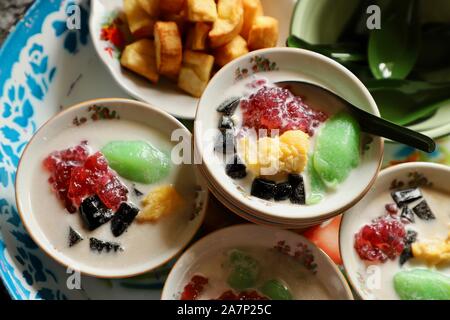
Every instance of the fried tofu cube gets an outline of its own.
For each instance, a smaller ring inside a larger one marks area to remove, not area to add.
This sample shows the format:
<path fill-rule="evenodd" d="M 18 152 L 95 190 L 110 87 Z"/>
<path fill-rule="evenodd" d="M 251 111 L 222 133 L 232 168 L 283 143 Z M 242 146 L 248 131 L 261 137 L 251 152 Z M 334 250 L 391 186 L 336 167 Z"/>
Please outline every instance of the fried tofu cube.
<path fill-rule="evenodd" d="M 206 81 L 210 80 L 211 73 L 214 63 L 214 57 L 211 55 L 205 53 L 192 51 L 190 50 L 185 50 L 183 57 L 183 67 L 187 67 L 192 69 L 198 76 L 201 80 Z"/>
<path fill-rule="evenodd" d="M 222 67 L 233 60 L 243 55 L 248 54 L 249 50 L 247 46 L 247 43 L 244 38 L 238 35 L 232 41 L 225 45 L 216 49 L 215 52 L 215 60 L 216 64 Z"/>
<path fill-rule="evenodd" d="M 214 57 L 210 55 L 203 53 L 186 50 L 183 56 L 183 66 L 180 72 L 178 82 L 178 86 L 183 90 L 195 97 L 200 97 L 205 89 L 210 79 L 214 63 Z"/>
<path fill-rule="evenodd" d="M 175 14 L 171 13 L 162 14 L 161 16 L 161 20 L 164 21 L 172 21 L 176 23 L 178 27 L 180 34 L 183 34 L 188 28 L 188 22 L 186 19 L 186 15 L 184 11 L 180 11 L 180 12 Z"/>
<path fill-rule="evenodd" d="M 122 66 L 148 79 L 153 83 L 157 83 L 159 79 L 159 75 L 157 71 L 156 63 L 155 46 L 154 41 L 147 39 L 141 39 L 125 47 L 125 49 L 123 50 L 120 62 Z"/>
<path fill-rule="evenodd" d="M 202 22 L 198 22 L 190 29 L 188 37 L 189 41 L 189 48 L 193 50 L 197 50 L 200 51 L 205 50 L 207 49 L 207 45 L 208 35 L 212 27 L 210 24 Z"/>
<path fill-rule="evenodd" d="M 185 42 L 183 48 L 186 49 L 192 49 L 193 42 L 194 38 L 194 27 L 190 27 L 188 32 L 186 36 Z"/>
<path fill-rule="evenodd" d="M 208 82 L 200 79 L 195 72 L 191 69 L 186 67 L 182 67 L 179 76 L 178 83 L 178 87 L 193 96 L 199 98 L 203 93 L 208 83 Z"/>
<path fill-rule="evenodd" d="M 183 8 L 186 0 L 160 0 L 160 7 L 161 13 L 166 14 L 176 14 L 182 11 Z"/>
<path fill-rule="evenodd" d="M 256 18 L 256 17 L 263 16 L 264 14 L 263 8 L 260 0 L 242 0 L 243 2 L 244 17 L 244 21 L 241 33 L 240 34 L 247 40 L 248 40 L 248 36 L 251 28 Z"/>
<path fill-rule="evenodd" d="M 138 2 L 139 4 L 150 17 L 157 18 L 159 14 L 160 10 L 160 2 L 162 3 L 165 1 L 163 0 L 138 0 Z"/>
<path fill-rule="evenodd" d="M 279 28 L 278 21 L 274 18 L 266 16 L 256 17 L 249 34 L 248 41 L 248 47 L 252 50 L 274 47 L 277 45 L 279 33 Z"/>
<path fill-rule="evenodd" d="M 152 17 L 148 15 L 140 5 L 138 0 L 124 0 L 124 10 L 130 30 L 132 34 L 135 38 L 141 38 L 148 37 L 152 36 L 153 32 L 155 21 Z"/>
<path fill-rule="evenodd" d="M 182 61 L 182 43 L 177 24 L 174 22 L 166 22 L 158 21 L 155 25 L 154 32 L 156 56 L 156 63 L 159 74 L 173 78 L 177 76 L 180 70 Z"/>
<path fill-rule="evenodd" d="M 187 12 L 188 20 L 192 22 L 213 22 L 218 18 L 216 4 L 214 0 L 187 0 Z"/>
<path fill-rule="evenodd" d="M 209 34 L 210 44 L 211 48 L 216 48 L 224 45 L 228 43 L 238 35 L 239 35 L 242 29 L 244 21 L 243 9 L 242 0 L 219 0 L 217 4 L 218 14 L 218 19 L 214 22 L 213 27 Z"/>

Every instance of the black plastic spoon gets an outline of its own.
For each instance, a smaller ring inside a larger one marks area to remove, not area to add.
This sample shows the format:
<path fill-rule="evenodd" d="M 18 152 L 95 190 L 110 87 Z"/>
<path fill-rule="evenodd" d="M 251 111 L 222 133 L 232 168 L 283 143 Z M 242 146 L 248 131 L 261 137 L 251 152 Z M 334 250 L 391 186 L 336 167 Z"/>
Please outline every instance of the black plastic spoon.
<path fill-rule="evenodd" d="M 338 99 L 346 106 L 348 112 L 350 112 L 356 119 L 360 125 L 362 131 L 371 134 L 383 137 L 397 142 L 402 143 L 420 150 L 430 153 L 434 151 L 436 147 L 434 140 L 425 135 L 401 126 L 395 124 L 391 122 L 371 114 L 355 106 L 335 93 L 318 85 L 301 81 L 285 81 L 276 83 L 277 86 L 289 88 L 294 94 L 299 95 L 306 91 L 311 91 L 311 89 L 320 90 L 320 92 Z"/>

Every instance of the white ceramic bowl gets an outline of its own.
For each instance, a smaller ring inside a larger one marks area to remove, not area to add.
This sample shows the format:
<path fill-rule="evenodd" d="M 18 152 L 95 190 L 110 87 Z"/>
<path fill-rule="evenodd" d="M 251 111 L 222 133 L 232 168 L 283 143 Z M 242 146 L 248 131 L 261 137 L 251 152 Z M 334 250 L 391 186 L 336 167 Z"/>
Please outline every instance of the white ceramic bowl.
<path fill-rule="evenodd" d="M 148 236 L 149 243 L 154 243 L 154 248 L 148 252 L 143 253 L 142 259 L 129 265 L 121 265 L 105 268 L 91 265 L 83 261 L 77 261 L 57 249 L 57 245 L 52 243 L 39 222 L 31 197 L 33 191 L 33 170 L 37 168 L 36 163 L 41 163 L 44 157 L 40 151 L 47 142 L 64 130 L 83 130 L 83 125 L 78 126 L 74 124 L 74 120 L 83 118 L 93 122 L 91 106 L 108 107 L 110 112 L 116 112 L 120 119 L 102 121 L 120 121 L 124 119 L 146 126 L 160 133 L 170 141 L 172 131 L 179 129 L 190 142 L 191 134 L 179 121 L 167 114 L 146 104 L 132 100 L 120 99 L 99 99 L 85 102 L 69 108 L 53 117 L 40 128 L 28 144 L 21 158 L 18 168 L 16 180 L 16 198 L 18 210 L 24 225 L 32 238 L 48 255 L 61 264 L 88 275 L 105 278 L 125 278 L 148 272 L 172 259 L 182 251 L 188 244 L 198 230 L 204 218 L 208 196 L 207 189 L 193 166 L 189 164 L 183 164 L 183 166 L 192 166 L 192 170 L 183 170 L 183 174 L 192 174 L 193 185 L 187 187 L 192 190 L 199 190 L 196 201 L 197 209 L 192 211 L 192 218 L 182 229 L 172 230 L 164 224 L 159 223 L 155 224 Z M 161 236 L 168 232 L 172 234 L 178 234 L 176 242 L 167 241 Z M 183 176 L 177 176 L 175 181 L 183 181 Z M 59 201 L 54 196 L 54 202 Z M 120 254 L 126 254 L 126 250 Z"/>
<path fill-rule="evenodd" d="M 381 208 L 379 214 L 370 210 L 366 210 L 371 203 L 379 197 L 381 193 L 388 191 L 394 181 L 406 183 L 405 185 L 419 175 L 425 178 L 427 183 L 431 183 L 442 191 L 446 192 L 450 195 L 450 167 L 432 163 L 415 162 L 405 164 L 397 165 L 381 171 L 374 185 L 364 198 L 355 206 L 343 215 L 339 235 L 340 250 L 345 270 L 349 280 L 353 287 L 361 298 L 366 300 L 383 299 L 382 297 L 378 297 L 375 291 L 371 290 L 370 287 L 374 282 L 370 278 L 371 275 L 376 277 L 371 268 L 366 270 L 354 248 L 354 235 L 360 230 L 361 226 L 366 224 L 376 217 L 382 215 L 384 203 L 380 204 Z"/>
<path fill-rule="evenodd" d="M 197 107 L 198 99 L 190 96 L 177 88 L 176 84 L 163 79 L 156 85 L 151 84 L 149 81 L 125 69 L 121 68 L 119 60 L 115 56 L 110 54 L 106 49 L 111 46 L 106 41 L 102 41 L 100 37 L 102 25 L 117 11 L 121 11 L 123 0 L 93 0 L 91 3 L 91 8 L 89 25 L 91 37 L 96 51 L 101 61 L 107 68 L 116 82 L 130 95 L 140 100 L 151 104 L 179 118 L 188 119 L 194 119 Z M 266 15 L 272 16 L 278 19 L 280 24 L 280 29 L 279 46 L 284 46 L 290 30 L 290 18 L 293 12 L 295 6 L 296 0 L 262 0 L 262 2 Z"/>
<path fill-rule="evenodd" d="M 195 265 L 201 262 L 207 261 L 208 257 L 215 254 L 220 251 L 235 247 L 243 247 L 256 246 L 270 249 L 276 247 L 281 241 L 285 242 L 286 247 L 295 248 L 302 246 L 312 255 L 316 269 L 316 275 L 319 280 L 336 299 L 348 300 L 352 300 L 353 296 L 349 287 L 343 275 L 339 269 L 325 253 L 312 243 L 303 237 L 293 232 L 280 229 L 247 224 L 229 227 L 219 230 L 202 238 L 188 249 L 175 264 L 166 281 L 162 294 L 162 300 L 169 300 L 179 299 L 180 294 L 186 284 L 186 280 L 195 272 Z"/>
<path fill-rule="evenodd" d="M 258 75 L 267 78 L 271 81 L 298 80 L 306 79 L 311 82 L 319 84 L 336 92 L 346 99 L 375 115 L 379 115 L 375 102 L 363 84 L 349 71 L 334 61 L 323 56 L 306 50 L 287 48 L 274 48 L 253 52 L 230 63 L 215 75 L 206 89 L 200 101 L 195 122 L 194 135 L 196 151 L 202 160 L 201 166 L 202 172 L 209 184 L 232 203 L 246 213 L 257 215 L 266 220 L 271 220 L 280 224 L 307 225 L 317 224 L 348 209 L 359 201 L 370 188 L 376 178 L 382 161 L 383 149 L 383 140 L 379 137 L 367 137 L 363 136 L 362 141 L 371 141 L 365 146 L 360 165 L 354 169 L 350 176 L 338 189 L 319 204 L 307 206 L 300 206 L 282 203 L 277 203 L 258 199 L 249 195 L 238 185 L 239 181 L 234 181 L 226 175 L 223 164 L 219 163 L 215 154 L 213 146 L 216 135 L 210 133 L 217 128 L 220 115 L 216 110 L 217 106 L 226 99 L 226 90 L 235 84 L 240 70 L 257 70 Z M 256 56 L 268 60 L 270 65 L 275 66 L 273 70 L 260 72 L 254 62 Z M 322 103 L 322 108 L 327 111 L 326 103 Z"/>

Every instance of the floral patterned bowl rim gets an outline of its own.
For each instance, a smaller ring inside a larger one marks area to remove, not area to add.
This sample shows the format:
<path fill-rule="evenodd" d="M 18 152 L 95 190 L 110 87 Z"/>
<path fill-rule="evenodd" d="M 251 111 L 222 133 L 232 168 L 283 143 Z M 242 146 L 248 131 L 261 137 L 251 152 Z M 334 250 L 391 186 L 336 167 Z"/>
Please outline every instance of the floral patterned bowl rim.
<path fill-rule="evenodd" d="M 49 119 L 33 136 L 25 148 L 18 165 L 15 189 L 17 206 L 20 217 L 28 233 L 37 245 L 49 256 L 64 266 L 79 271 L 83 274 L 95 277 L 112 279 L 133 277 L 153 270 L 163 265 L 181 253 L 184 248 L 189 244 L 199 229 L 205 216 L 209 194 L 202 180 L 197 174 L 197 170 L 190 171 L 197 176 L 197 185 L 201 190 L 198 195 L 194 217 L 186 226 L 185 231 L 181 233 L 178 243 L 159 255 L 133 266 L 120 266 L 116 268 L 107 270 L 100 267 L 89 266 L 70 258 L 53 246 L 42 229 L 33 213 L 31 201 L 28 200 L 31 190 L 29 175 L 32 170 L 33 150 L 39 149 L 39 146 L 46 142 L 48 137 L 68 127 L 80 126 L 87 121 L 128 119 L 132 121 L 138 121 L 164 133 L 169 135 L 174 129 L 181 129 L 186 137 L 190 137 L 191 133 L 176 119 L 168 114 L 147 104 L 133 100 L 125 99 L 109 98 L 111 99 L 96 99 L 83 102 L 68 108 Z M 150 242 L 152 234 L 148 236 Z"/>
<path fill-rule="evenodd" d="M 354 245 L 354 236 L 358 231 L 361 226 L 360 219 L 364 220 L 364 216 L 372 214 L 365 209 L 370 202 L 392 185 L 393 182 L 409 182 L 414 185 L 424 183 L 428 184 L 431 183 L 436 186 L 440 186 L 445 191 L 450 192 L 448 181 L 450 181 L 450 167 L 445 165 L 433 163 L 417 162 L 395 165 L 381 171 L 375 183 L 371 189 L 359 203 L 343 215 L 340 227 L 339 236 L 339 243 L 340 251 L 347 277 L 353 288 L 362 299 L 369 300 L 377 299 L 374 293 L 365 285 L 365 276 L 360 272 L 358 267 L 360 264 L 359 258 L 355 252 Z M 370 222 L 369 217 L 366 222 Z"/>
<path fill-rule="evenodd" d="M 219 103 L 229 98 L 225 92 L 239 80 L 256 74 L 267 78 L 272 81 L 299 80 L 304 79 L 327 87 L 368 111 L 379 115 L 375 102 L 363 84 L 349 71 L 334 61 L 316 53 L 300 49 L 288 48 L 273 48 L 252 52 L 228 64 L 217 73 L 210 82 L 200 100 L 194 127 L 194 141 L 197 155 L 202 158 L 202 173 L 212 186 L 225 196 L 238 207 L 254 215 L 264 217 L 275 222 L 286 223 L 304 224 L 312 221 L 318 223 L 325 219 L 341 213 L 357 203 L 369 190 L 376 178 L 381 166 L 384 147 L 383 139 L 379 137 L 367 137 L 360 164 L 349 177 L 331 197 L 316 205 L 308 206 L 297 206 L 266 201 L 250 197 L 245 190 L 225 174 L 224 166 L 217 163 L 213 145 L 215 136 L 206 133 L 213 129 L 217 129 L 219 116 L 216 110 Z"/>
<path fill-rule="evenodd" d="M 302 236 L 294 232 L 271 227 L 262 226 L 251 224 L 242 224 L 233 226 L 218 230 L 200 239 L 187 250 L 183 254 L 177 261 L 169 274 L 162 293 L 161 300 L 171 300 L 178 299 L 187 279 L 187 275 L 192 275 L 192 267 L 199 261 L 224 249 L 238 248 L 254 246 L 263 247 L 269 249 L 274 249 L 297 259 L 306 268 L 311 271 L 311 276 L 317 276 L 322 283 L 336 299 L 349 300 L 353 300 L 353 296 L 349 286 L 342 273 L 333 261 L 319 248 L 311 242 Z"/>
<path fill-rule="evenodd" d="M 166 79 L 161 79 L 157 85 L 153 85 L 147 80 L 131 72 L 121 68 L 118 56 L 118 50 L 107 41 L 103 41 L 100 37 L 102 27 L 112 18 L 116 16 L 118 11 L 122 8 L 122 0 L 91 0 L 91 14 L 89 22 L 90 31 L 95 49 L 101 61 L 109 71 L 113 79 L 129 94 L 137 99 L 151 104 L 179 118 L 188 119 L 194 119 L 198 101 L 198 99 L 190 96 L 177 88 L 176 84 Z M 283 46 L 290 30 L 290 21 L 289 17 L 293 12 L 297 0 L 278 0 L 276 4 L 271 0 L 262 0 L 263 4 L 266 9 L 266 14 L 275 16 L 280 22 L 280 35 L 279 46 Z M 288 18 L 285 13 L 289 13 Z"/>

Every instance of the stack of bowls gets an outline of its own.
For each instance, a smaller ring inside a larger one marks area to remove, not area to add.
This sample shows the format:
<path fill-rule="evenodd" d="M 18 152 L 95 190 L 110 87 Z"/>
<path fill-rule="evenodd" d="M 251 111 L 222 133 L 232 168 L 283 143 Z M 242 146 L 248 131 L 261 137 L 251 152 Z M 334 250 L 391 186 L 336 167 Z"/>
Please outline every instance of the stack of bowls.
<path fill-rule="evenodd" d="M 300 49 L 286 48 L 272 48 L 253 52 L 230 63 L 215 75 L 206 89 L 198 105 L 194 131 L 194 148 L 199 170 L 205 179 L 211 192 L 228 208 L 245 219 L 255 223 L 285 228 L 305 228 L 322 222 L 345 211 L 357 203 L 368 191 L 374 182 L 379 171 L 383 153 L 383 140 L 379 137 L 370 136 L 363 134 L 362 140 L 365 144 L 362 148 L 360 164 L 353 171 L 347 180 L 335 190 L 331 192 L 318 204 L 302 206 L 259 199 L 249 194 L 249 187 L 243 187 L 238 180 L 234 180 L 226 175 L 224 163 L 220 161 L 214 147 L 220 115 L 216 109 L 221 103 L 233 96 L 233 87 L 241 78 L 262 77 L 271 82 L 301 80 L 318 84 L 335 92 L 347 100 L 369 112 L 379 116 L 379 112 L 373 99 L 365 87 L 351 72 L 332 60 L 318 54 Z M 322 110 L 330 112 L 337 107 L 329 101 L 315 101 L 313 97 L 306 97 L 309 105 L 319 104 Z"/>

